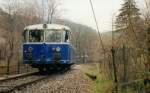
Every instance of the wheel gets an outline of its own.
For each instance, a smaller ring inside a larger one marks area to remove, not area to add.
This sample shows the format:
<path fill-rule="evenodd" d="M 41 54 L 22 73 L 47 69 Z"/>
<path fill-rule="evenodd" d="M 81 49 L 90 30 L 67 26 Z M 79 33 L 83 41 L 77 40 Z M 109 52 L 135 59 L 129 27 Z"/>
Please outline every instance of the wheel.
<path fill-rule="evenodd" d="M 38 70 L 39 68 L 39 72 L 44 72 L 44 67 L 39 67 Z"/>
<path fill-rule="evenodd" d="M 66 71 L 70 70 L 70 68 L 71 68 L 69 64 L 65 64 L 67 65 L 63 65 L 63 70 Z"/>
<path fill-rule="evenodd" d="M 49 72 L 53 72 L 54 68 L 49 66 L 46 67 L 46 72 L 51 73 Z"/>
<path fill-rule="evenodd" d="M 57 68 L 57 71 L 61 71 L 62 69 L 61 65 L 60 67 L 59 65 Z"/>

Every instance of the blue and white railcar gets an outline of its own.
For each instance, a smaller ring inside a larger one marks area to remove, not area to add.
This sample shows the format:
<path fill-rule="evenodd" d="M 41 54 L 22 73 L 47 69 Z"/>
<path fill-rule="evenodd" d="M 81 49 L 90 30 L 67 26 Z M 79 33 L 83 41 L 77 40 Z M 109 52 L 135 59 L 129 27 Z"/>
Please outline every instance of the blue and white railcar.
<path fill-rule="evenodd" d="M 50 69 L 54 69 L 58 67 L 68 67 L 73 64 L 74 58 L 74 49 L 70 41 L 71 37 L 71 31 L 69 27 L 61 25 L 55 24 L 35 24 L 37 25 L 32 25 L 25 27 L 24 32 L 24 40 L 25 42 L 23 44 L 23 63 L 26 64 L 30 64 L 32 67 L 37 68 L 41 71 L 45 70 L 44 69 L 48 70 Z"/>

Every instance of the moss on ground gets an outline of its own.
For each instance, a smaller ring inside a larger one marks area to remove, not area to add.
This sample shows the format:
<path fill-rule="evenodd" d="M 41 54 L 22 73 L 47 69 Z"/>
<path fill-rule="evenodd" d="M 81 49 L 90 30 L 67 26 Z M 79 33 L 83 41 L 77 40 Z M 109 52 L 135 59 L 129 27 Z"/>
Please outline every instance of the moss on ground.
<path fill-rule="evenodd" d="M 92 65 L 80 65 L 82 66 L 82 70 L 85 74 L 86 73 L 93 75 L 96 75 L 97 77 L 97 79 L 92 81 L 91 79 L 92 84 L 90 86 L 91 88 L 93 93 L 111 93 L 111 92 L 113 88 L 113 82 L 110 80 L 106 80 L 102 79 L 104 78 L 104 75 L 101 73 L 99 73 L 97 68 L 95 64 L 90 64 Z"/>
<path fill-rule="evenodd" d="M 112 80 L 110 80 L 106 79 L 105 74 L 106 73 L 98 72 L 97 66 L 96 68 L 96 64 L 89 64 L 91 65 L 87 64 L 89 65 L 81 65 L 81 70 L 85 73 L 87 73 L 91 75 L 96 75 L 97 77 L 97 79 L 95 80 L 91 80 L 91 85 L 90 86 L 92 93 L 112 93 L 113 88 L 114 90 L 115 85 Z M 126 93 L 137 93 L 132 89 L 128 88 L 126 91 Z M 87 76 L 85 76 L 85 78 L 90 78 Z"/>

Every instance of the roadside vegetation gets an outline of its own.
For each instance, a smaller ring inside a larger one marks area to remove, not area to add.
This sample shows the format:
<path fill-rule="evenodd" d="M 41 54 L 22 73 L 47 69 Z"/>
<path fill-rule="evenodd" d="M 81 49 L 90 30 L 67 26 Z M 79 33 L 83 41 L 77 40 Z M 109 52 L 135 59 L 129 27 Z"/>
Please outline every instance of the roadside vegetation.
<path fill-rule="evenodd" d="M 85 64 L 87 65 L 84 64 L 82 65 L 81 66 L 82 70 L 85 74 L 88 74 L 92 76 L 96 76 L 96 80 L 95 78 L 94 80 L 87 75 L 86 76 L 86 78 L 89 78 L 91 82 L 91 85 L 90 86 L 92 90 L 92 93 L 112 93 L 112 90 L 114 86 L 113 85 L 113 81 L 106 79 L 105 74 L 106 73 L 99 72 L 97 66 L 97 64 Z"/>
<path fill-rule="evenodd" d="M 82 64 L 81 67 L 82 72 L 85 73 L 85 78 L 88 78 L 90 82 L 91 93 L 112 93 L 114 90 L 116 85 L 113 81 L 113 80 L 108 79 L 108 78 L 106 75 L 105 77 L 106 73 L 100 72 L 98 72 L 97 64 Z M 133 89 L 133 85 L 132 85 L 126 89 L 120 89 L 119 88 L 118 93 L 125 93 L 123 92 L 128 93 L 137 93 L 138 89 L 137 91 L 134 87 Z M 89 78 L 89 75 L 94 76 L 98 77 L 97 78 L 93 80 L 90 76 Z M 140 81 L 139 85 L 143 85 L 142 81 L 141 83 Z"/>
<path fill-rule="evenodd" d="M 149 10 L 150 3 L 146 0 L 145 1 L 146 6 L 145 11 L 140 11 L 135 0 L 124 0 L 122 6 L 114 16 L 113 21 L 112 27 L 113 32 L 112 33 L 108 32 L 103 35 L 103 45 L 105 46 L 105 50 L 102 51 L 104 52 L 98 52 L 100 53 L 99 58 L 102 57 L 102 59 L 98 60 L 97 65 L 95 65 L 83 66 L 85 73 L 88 73 L 92 75 L 96 75 L 97 79 L 93 81 L 92 88 L 94 93 L 145 93 L 149 93 L 150 89 L 149 83 L 144 83 L 150 81 L 150 65 L 149 52 L 150 52 L 149 48 L 150 26 L 149 20 L 150 20 Z"/>

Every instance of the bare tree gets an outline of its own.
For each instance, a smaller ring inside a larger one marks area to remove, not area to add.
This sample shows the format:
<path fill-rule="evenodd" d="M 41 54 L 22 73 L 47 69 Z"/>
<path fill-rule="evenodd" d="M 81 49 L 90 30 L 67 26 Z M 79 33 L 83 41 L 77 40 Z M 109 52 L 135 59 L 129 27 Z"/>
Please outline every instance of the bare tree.
<path fill-rule="evenodd" d="M 145 15 L 144 15 L 147 26 L 150 26 L 150 1 L 146 0 L 145 1 L 146 10 L 145 8 L 146 12 L 145 10 Z"/>
<path fill-rule="evenodd" d="M 47 0 L 48 9 L 47 14 L 47 23 L 52 23 L 53 19 L 53 17 L 55 17 L 57 15 L 58 9 L 57 9 L 59 5 L 56 0 Z"/>
<path fill-rule="evenodd" d="M 8 75 L 10 71 L 9 67 L 10 69 L 10 63 L 12 60 L 14 56 L 15 42 L 15 30 L 17 26 L 16 26 L 15 22 L 17 11 L 17 5 L 16 1 L 18 0 L 6 0 L 5 2 L 4 9 L 5 13 L 6 11 L 5 16 L 6 17 L 4 17 L 2 26 L 5 31 L 6 46 L 4 50 L 6 50 L 6 54 L 7 66 L 7 73 Z"/>
<path fill-rule="evenodd" d="M 31 1 L 32 0 L 25 0 L 27 1 L 23 1 L 22 6 L 19 10 L 20 14 L 22 14 L 22 16 L 27 17 L 24 19 L 30 18 L 29 22 L 31 23 L 29 24 L 42 23 L 52 23 L 53 19 L 59 16 L 56 16 L 59 14 L 58 11 L 59 4 L 57 0 L 38 0 L 40 1 L 35 0 Z M 35 5 L 36 3 L 36 7 Z"/>

